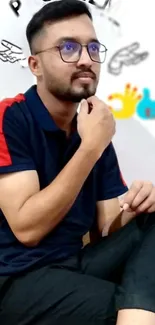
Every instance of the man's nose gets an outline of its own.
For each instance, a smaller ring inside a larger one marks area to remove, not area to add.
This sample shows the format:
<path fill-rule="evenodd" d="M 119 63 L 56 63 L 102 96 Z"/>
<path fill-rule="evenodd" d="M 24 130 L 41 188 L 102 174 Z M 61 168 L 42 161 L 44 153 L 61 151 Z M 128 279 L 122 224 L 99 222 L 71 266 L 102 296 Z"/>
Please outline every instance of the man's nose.
<path fill-rule="evenodd" d="M 82 47 L 81 55 L 79 61 L 77 62 L 77 66 L 81 66 L 82 65 L 91 67 L 92 63 L 92 61 L 90 57 L 86 47 Z"/>

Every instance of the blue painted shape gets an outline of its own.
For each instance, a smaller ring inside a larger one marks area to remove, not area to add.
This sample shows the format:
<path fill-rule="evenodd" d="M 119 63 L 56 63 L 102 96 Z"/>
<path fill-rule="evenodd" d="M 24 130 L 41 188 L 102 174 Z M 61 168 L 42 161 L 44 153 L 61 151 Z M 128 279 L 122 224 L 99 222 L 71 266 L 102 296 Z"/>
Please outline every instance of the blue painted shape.
<path fill-rule="evenodd" d="M 152 100 L 150 97 L 150 89 L 146 88 L 144 88 L 143 91 L 143 96 L 139 103 L 137 104 L 136 108 L 136 112 L 139 117 L 143 119 L 154 119 L 155 117 L 155 100 Z"/>

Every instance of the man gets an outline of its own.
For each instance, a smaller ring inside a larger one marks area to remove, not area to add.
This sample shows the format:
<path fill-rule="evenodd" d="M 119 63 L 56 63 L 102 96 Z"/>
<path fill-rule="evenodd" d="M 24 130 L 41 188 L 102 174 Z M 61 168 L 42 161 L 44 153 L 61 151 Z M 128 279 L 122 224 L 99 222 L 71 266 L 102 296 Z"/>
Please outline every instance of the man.
<path fill-rule="evenodd" d="M 30 88 L 25 94 L 21 94 L 12 99 L 7 99 L 1 102 L 0 113 L 1 120 L 0 129 L 0 199 L 1 216 L 0 237 L 0 324 L 9 325 L 85 324 L 150 325 L 155 324 L 155 257 L 155 215 L 155 189 L 151 182 L 134 181 L 129 191 L 121 176 L 116 155 L 111 141 L 115 131 L 115 122 L 109 109 L 95 94 L 99 78 L 101 63 L 105 61 L 106 47 L 99 43 L 92 22 L 92 16 L 84 2 L 76 1 L 56 1 L 46 5 L 33 17 L 27 28 L 27 37 L 31 51 L 29 62 L 30 69 L 37 79 L 37 85 Z M 96 243 L 91 243 L 83 248 L 82 237 L 89 232 Z M 76 114 L 79 102 L 81 103 L 80 114 Z M 126 192 L 122 202 L 117 198 Z"/>

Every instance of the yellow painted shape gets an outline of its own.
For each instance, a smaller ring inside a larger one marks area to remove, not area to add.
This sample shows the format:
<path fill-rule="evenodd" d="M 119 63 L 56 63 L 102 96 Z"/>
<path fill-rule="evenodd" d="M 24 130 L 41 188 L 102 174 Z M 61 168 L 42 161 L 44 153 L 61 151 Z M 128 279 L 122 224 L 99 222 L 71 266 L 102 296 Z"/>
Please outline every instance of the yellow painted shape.
<path fill-rule="evenodd" d="M 115 118 L 118 119 L 125 119 L 130 118 L 135 114 L 137 103 L 141 100 L 142 96 L 139 94 L 138 93 L 138 89 L 135 87 L 133 87 L 129 84 L 128 83 L 125 87 L 124 93 L 115 93 L 111 94 L 108 98 L 109 101 L 115 100 L 119 100 L 121 103 L 121 107 L 123 107 L 119 110 L 116 110 L 112 107 L 110 107 Z"/>

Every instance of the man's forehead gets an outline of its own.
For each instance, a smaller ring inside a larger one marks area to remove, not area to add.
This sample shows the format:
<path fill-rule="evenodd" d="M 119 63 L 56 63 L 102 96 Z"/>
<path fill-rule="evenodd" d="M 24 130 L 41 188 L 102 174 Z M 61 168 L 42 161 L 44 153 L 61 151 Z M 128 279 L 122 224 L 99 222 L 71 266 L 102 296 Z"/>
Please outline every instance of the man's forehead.
<path fill-rule="evenodd" d="M 47 31 L 48 37 L 52 38 L 54 42 L 57 41 L 65 39 L 70 37 L 75 39 L 78 40 L 88 41 L 93 39 L 97 39 L 96 33 L 92 22 L 86 15 L 81 15 L 81 16 L 69 18 L 70 19 L 65 19 L 47 26 Z"/>

